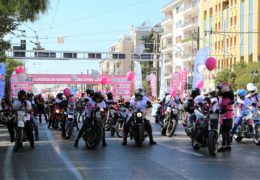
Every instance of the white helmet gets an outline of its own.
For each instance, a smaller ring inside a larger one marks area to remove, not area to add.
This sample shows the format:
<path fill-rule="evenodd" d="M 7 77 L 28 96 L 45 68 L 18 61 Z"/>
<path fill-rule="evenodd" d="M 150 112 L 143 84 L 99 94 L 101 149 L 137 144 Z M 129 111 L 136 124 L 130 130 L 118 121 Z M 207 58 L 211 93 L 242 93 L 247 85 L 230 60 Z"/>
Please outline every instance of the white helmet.
<path fill-rule="evenodd" d="M 252 83 L 248 83 L 246 86 L 246 87 L 249 92 L 253 92 L 257 91 L 257 87 Z"/>

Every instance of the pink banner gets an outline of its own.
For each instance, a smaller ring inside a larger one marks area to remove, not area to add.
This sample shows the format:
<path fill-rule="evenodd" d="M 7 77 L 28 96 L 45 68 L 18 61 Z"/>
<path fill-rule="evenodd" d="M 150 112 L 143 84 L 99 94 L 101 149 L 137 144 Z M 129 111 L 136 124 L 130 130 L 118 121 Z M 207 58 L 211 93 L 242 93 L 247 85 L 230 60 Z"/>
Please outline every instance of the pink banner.
<path fill-rule="evenodd" d="M 181 90 L 180 94 L 181 92 L 181 97 L 183 97 L 184 92 L 187 80 L 187 76 L 188 72 L 186 68 L 184 68 L 184 69 L 181 73 Z"/>
<path fill-rule="evenodd" d="M 177 71 L 178 72 L 174 72 L 172 75 L 171 86 L 172 84 L 171 91 L 175 90 L 173 91 L 177 92 L 178 91 L 181 80 L 181 72 Z"/>
<path fill-rule="evenodd" d="M 30 78 L 27 78 L 25 82 L 19 82 L 17 78 L 17 77 L 18 76 L 13 74 L 11 78 L 11 97 L 13 98 L 17 98 L 18 94 L 18 93 L 20 90 L 31 91 L 31 85 Z"/>
<path fill-rule="evenodd" d="M 157 92 L 156 91 L 156 75 L 152 73 L 152 74 L 149 75 L 150 77 L 149 76 L 151 85 L 152 95 L 154 97 L 156 97 Z"/>

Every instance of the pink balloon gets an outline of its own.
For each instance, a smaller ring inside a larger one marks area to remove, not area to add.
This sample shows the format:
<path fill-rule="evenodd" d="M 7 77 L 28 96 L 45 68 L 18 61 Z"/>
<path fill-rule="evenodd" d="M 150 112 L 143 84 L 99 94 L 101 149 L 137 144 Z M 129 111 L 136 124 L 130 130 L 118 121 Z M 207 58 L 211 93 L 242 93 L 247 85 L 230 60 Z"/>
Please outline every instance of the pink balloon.
<path fill-rule="evenodd" d="M 108 80 L 108 79 L 105 75 L 103 78 L 102 76 L 100 83 L 103 85 L 107 84 Z"/>
<path fill-rule="evenodd" d="M 170 95 L 172 96 L 170 97 L 175 97 L 176 95 L 177 94 L 175 89 L 172 89 Z"/>
<path fill-rule="evenodd" d="M 202 89 L 204 86 L 204 82 L 202 80 L 198 80 L 196 84 L 196 87 L 200 89 Z"/>
<path fill-rule="evenodd" d="M 210 57 L 206 60 L 206 64 L 205 64 L 208 70 L 211 71 L 216 68 L 216 59 L 214 57 Z"/>
<path fill-rule="evenodd" d="M 18 66 L 16 69 L 16 73 L 17 75 L 23 73 L 24 71 L 23 67 L 22 66 Z"/>
<path fill-rule="evenodd" d="M 70 96 L 71 93 L 69 88 L 65 88 L 64 90 L 64 94 L 66 97 Z"/>
<path fill-rule="evenodd" d="M 128 81 L 132 81 L 134 78 L 134 72 L 130 71 L 127 73 L 127 79 Z"/>

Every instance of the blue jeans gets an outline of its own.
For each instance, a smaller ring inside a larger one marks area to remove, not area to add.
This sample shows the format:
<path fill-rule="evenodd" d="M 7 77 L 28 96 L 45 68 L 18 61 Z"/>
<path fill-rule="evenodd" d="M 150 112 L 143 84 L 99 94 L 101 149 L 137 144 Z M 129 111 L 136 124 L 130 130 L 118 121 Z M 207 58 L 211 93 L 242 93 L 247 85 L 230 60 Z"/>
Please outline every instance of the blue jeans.
<path fill-rule="evenodd" d="M 232 134 L 234 134 L 236 131 L 237 127 L 241 124 L 242 120 L 243 117 L 236 117 L 234 121 L 234 126 L 232 130 Z"/>

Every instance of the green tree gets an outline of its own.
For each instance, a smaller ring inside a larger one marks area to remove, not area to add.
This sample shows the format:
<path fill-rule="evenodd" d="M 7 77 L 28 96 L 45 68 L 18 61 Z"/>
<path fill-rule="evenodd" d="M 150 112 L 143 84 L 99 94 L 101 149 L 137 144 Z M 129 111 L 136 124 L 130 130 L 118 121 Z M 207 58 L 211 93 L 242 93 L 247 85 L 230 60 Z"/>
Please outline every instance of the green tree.
<path fill-rule="evenodd" d="M 227 82 L 231 84 L 234 88 L 234 89 L 245 88 L 247 83 L 256 81 L 255 82 L 258 87 L 260 87 L 260 76 L 254 78 L 251 74 L 252 71 L 260 70 L 260 63 L 255 63 L 249 64 L 243 63 L 239 63 L 234 66 L 233 70 L 227 69 L 225 69 L 218 73 L 215 81 L 217 85 L 218 84 L 221 82 Z"/>
<path fill-rule="evenodd" d="M 10 47 L 10 43 L 9 42 L 4 40 L 4 36 L 9 33 L 13 31 L 18 27 L 20 23 L 28 21 L 28 20 L 33 22 L 34 21 L 38 18 L 40 14 L 45 12 L 48 8 L 49 0 L 0 0 L 0 53 L 0 57 L 1 57 L 0 61 L 3 62 L 4 60 L 4 51 Z"/>

